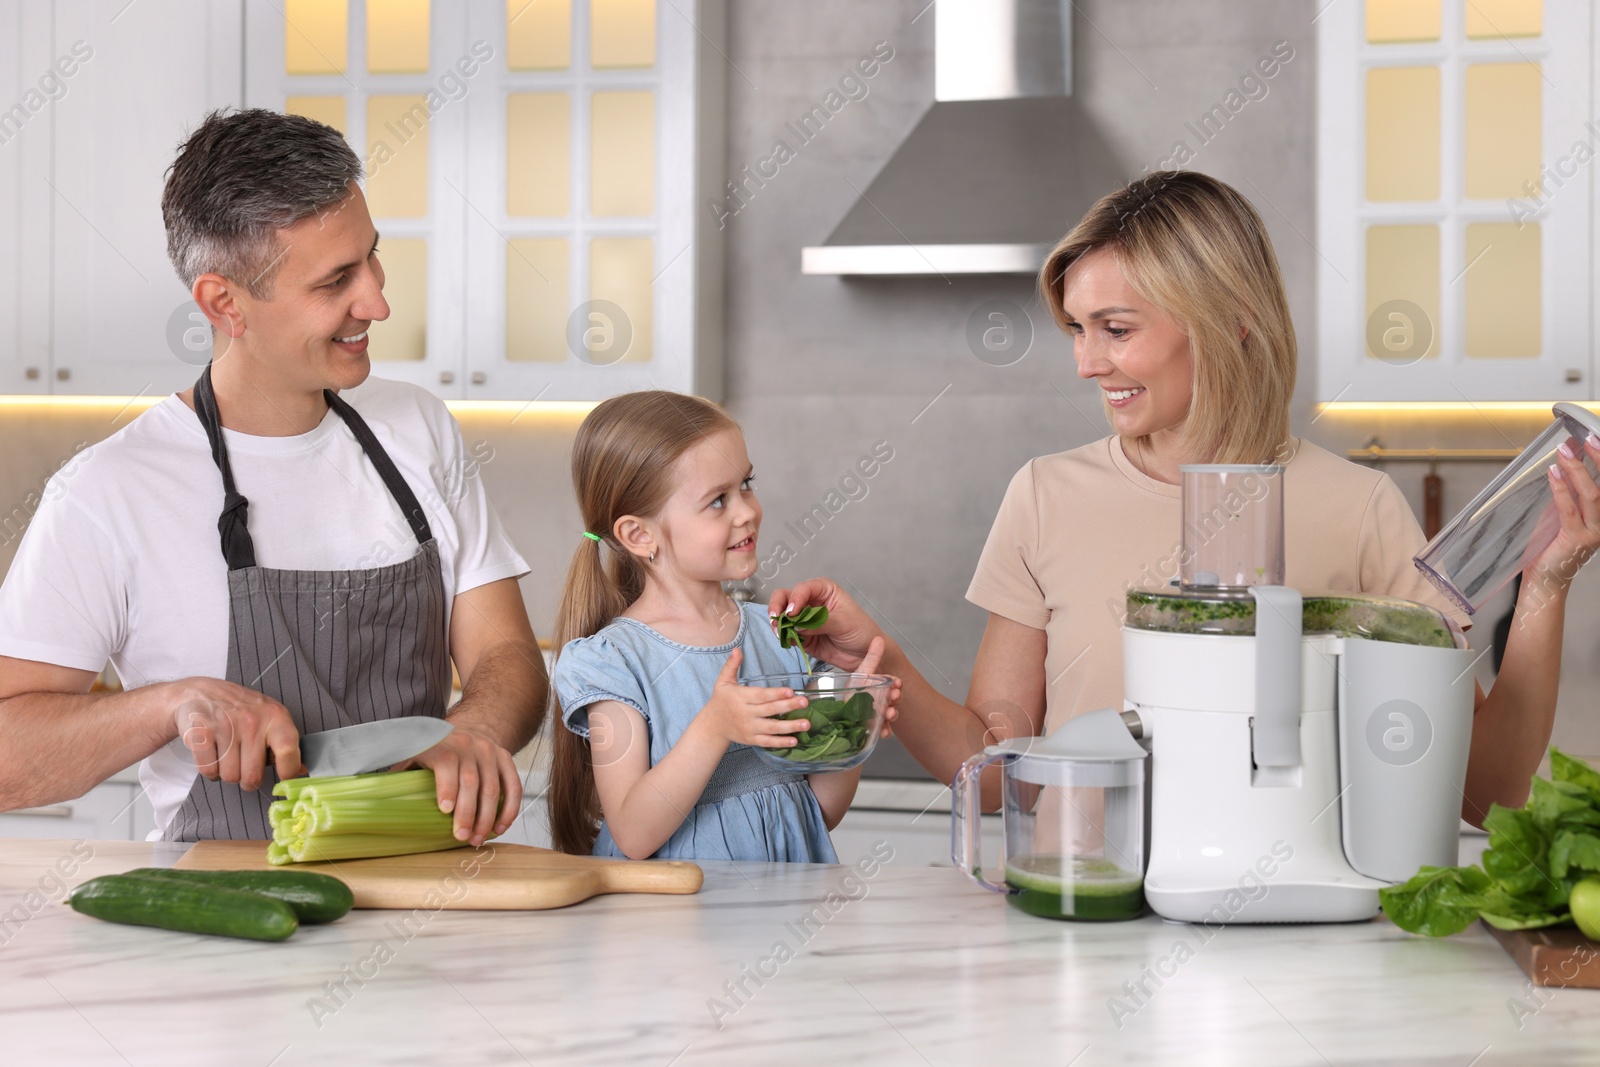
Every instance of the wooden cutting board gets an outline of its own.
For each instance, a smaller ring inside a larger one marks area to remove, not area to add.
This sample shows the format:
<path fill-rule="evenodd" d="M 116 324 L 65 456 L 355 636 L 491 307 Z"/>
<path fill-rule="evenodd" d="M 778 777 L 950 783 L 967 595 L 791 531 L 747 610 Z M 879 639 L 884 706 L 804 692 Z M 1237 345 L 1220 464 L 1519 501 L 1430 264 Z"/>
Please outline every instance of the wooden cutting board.
<path fill-rule="evenodd" d="M 701 887 L 704 873 L 694 863 L 675 861 L 627 861 L 575 856 L 536 847 L 490 842 L 478 849 L 463 848 L 416 855 L 297 864 L 277 868 L 267 862 L 265 841 L 214 840 L 197 842 L 174 866 L 179 869 L 200 870 L 290 869 L 322 872 L 338 878 L 351 887 L 355 908 L 388 909 L 536 910 L 564 907 L 604 893 L 694 894 Z"/>
<path fill-rule="evenodd" d="M 1493 935 L 1537 986 L 1600 989 L 1600 945 L 1573 928 L 1555 928 L 1507 931 L 1482 923 L 1484 927 Z"/>

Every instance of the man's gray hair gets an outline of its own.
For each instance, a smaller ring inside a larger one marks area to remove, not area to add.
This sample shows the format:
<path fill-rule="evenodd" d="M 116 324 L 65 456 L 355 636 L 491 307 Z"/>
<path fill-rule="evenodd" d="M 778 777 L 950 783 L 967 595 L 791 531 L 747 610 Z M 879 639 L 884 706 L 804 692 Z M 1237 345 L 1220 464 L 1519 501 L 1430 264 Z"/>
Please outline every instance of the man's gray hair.
<path fill-rule="evenodd" d="M 341 203 L 362 175 L 362 164 L 338 130 L 307 118 L 258 108 L 229 113 L 221 109 L 208 115 L 182 146 L 167 173 L 162 205 L 169 257 L 183 283 L 190 288 L 201 274 L 215 273 L 243 286 L 255 299 L 269 299 L 273 277 L 287 250 L 279 248 L 278 231 Z"/>

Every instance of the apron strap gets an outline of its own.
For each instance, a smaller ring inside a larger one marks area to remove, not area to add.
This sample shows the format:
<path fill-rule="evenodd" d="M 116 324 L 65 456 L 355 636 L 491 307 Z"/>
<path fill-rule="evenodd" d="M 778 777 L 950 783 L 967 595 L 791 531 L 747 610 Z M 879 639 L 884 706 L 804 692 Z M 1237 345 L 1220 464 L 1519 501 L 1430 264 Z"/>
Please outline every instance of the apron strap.
<path fill-rule="evenodd" d="M 222 551 L 230 571 L 256 566 L 253 542 L 248 529 L 248 500 L 237 492 L 225 441 L 221 432 L 220 420 L 211 379 L 211 367 L 208 363 L 194 389 L 195 409 L 209 440 L 213 458 L 222 476 L 224 492 L 224 505 L 218 521 Z"/>
<path fill-rule="evenodd" d="M 405 516 L 419 544 L 423 544 L 432 539 L 431 527 L 416 497 L 364 419 L 345 401 L 330 390 L 325 390 L 324 395 L 330 407 L 341 416 L 362 447 L 364 451 Z"/>
<path fill-rule="evenodd" d="M 211 379 L 212 367 L 208 364 L 194 387 L 195 411 L 208 437 L 214 461 L 221 474 L 224 491 L 224 505 L 218 521 L 222 551 L 230 571 L 256 567 L 256 559 L 253 541 L 248 529 L 248 500 L 236 489 Z M 421 505 L 385 450 L 363 418 L 347 403 L 330 390 L 324 390 L 324 396 L 331 409 L 343 419 L 404 515 L 420 546 L 432 539 L 431 529 Z"/>

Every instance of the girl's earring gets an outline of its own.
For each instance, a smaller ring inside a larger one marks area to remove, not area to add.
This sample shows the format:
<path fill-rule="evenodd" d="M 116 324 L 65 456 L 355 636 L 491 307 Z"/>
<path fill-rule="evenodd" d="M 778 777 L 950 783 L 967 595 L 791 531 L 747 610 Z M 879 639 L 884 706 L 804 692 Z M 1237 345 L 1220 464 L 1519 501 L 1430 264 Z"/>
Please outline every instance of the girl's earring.
<path fill-rule="evenodd" d="M 656 551 L 653 549 L 648 558 L 648 562 L 652 564 L 656 561 Z"/>

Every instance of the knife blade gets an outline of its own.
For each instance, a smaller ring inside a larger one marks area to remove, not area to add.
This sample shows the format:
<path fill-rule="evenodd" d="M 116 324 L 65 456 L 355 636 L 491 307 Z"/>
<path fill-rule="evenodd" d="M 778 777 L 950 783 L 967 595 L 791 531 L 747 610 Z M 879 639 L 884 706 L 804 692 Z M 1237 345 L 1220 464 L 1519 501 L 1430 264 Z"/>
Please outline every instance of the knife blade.
<path fill-rule="evenodd" d="M 406 716 L 333 729 L 303 736 L 300 741 L 301 761 L 309 776 L 320 777 L 351 775 L 382 769 L 415 756 L 432 747 L 453 731 L 453 724 L 443 719 L 426 716 Z"/>

